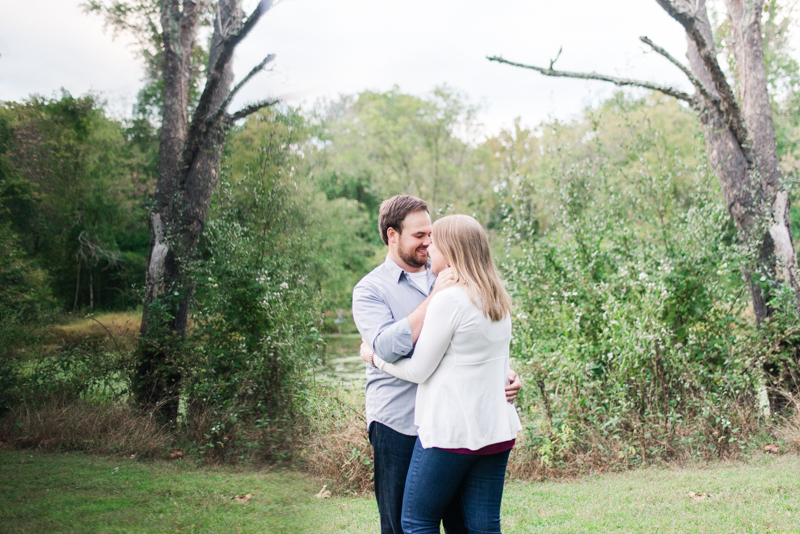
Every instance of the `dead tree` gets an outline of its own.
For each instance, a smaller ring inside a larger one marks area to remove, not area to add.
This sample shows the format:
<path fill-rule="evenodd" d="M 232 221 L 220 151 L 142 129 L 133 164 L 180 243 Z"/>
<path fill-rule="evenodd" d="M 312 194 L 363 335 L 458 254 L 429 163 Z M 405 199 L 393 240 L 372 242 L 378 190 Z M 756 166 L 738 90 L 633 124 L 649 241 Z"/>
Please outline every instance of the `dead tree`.
<path fill-rule="evenodd" d="M 177 417 L 181 373 L 175 357 L 180 341 L 185 336 L 194 287 L 188 270 L 205 226 L 209 201 L 217 186 L 222 151 L 230 127 L 238 120 L 275 103 L 275 100 L 263 100 L 232 113 L 228 111 L 229 104 L 238 91 L 275 57 L 270 54 L 233 88 L 233 55 L 236 48 L 272 6 L 272 0 L 262 0 L 249 16 L 243 17 L 242 0 L 219 0 L 216 7 L 205 85 L 190 121 L 188 116 L 190 79 L 192 74 L 191 53 L 197 38 L 201 6 L 194 0 L 161 0 L 160 22 L 164 61 L 163 69 L 164 95 L 155 202 L 150 215 L 151 242 L 146 281 L 139 362 L 134 379 L 134 392 L 139 401 L 172 420 Z"/>
<path fill-rule="evenodd" d="M 683 72 L 694 86 L 693 94 L 650 82 L 588 73 L 554 70 L 554 59 L 547 68 L 513 62 L 499 57 L 488 57 L 489 60 L 538 71 L 543 75 L 605 81 L 621 86 L 633 86 L 655 90 L 685 102 L 697 112 L 704 131 L 709 160 L 721 184 L 729 213 L 734 221 L 741 239 L 749 248 L 753 262 L 746 271 L 755 317 L 759 324 L 773 314 L 769 302 L 770 296 L 760 281 L 762 276 L 783 281 L 793 290 L 796 303 L 800 303 L 800 288 L 797 259 L 792 240 L 789 216 L 789 193 L 784 184 L 778 158 L 776 140 L 768 92 L 762 40 L 761 19 L 763 0 L 725 0 L 735 40 L 734 52 L 739 70 L 739 102 L 718 61 L 705 0 L 655 0 L 671 17 L 684 27 L 688 45 L 689 68 L 646 37 L 639 38 L 653 50 L 664 57 Z"/>

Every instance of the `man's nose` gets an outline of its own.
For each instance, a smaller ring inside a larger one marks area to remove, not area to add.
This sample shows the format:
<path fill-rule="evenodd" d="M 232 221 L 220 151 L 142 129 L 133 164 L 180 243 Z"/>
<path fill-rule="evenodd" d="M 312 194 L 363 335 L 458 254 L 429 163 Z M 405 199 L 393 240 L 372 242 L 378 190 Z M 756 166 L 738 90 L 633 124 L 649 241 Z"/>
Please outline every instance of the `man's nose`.
<path fill-rule="evenodd" d="M 427 236 L 423 241 L 423 246 L 428 247 L 431 243 L 432 241 L 431 236 Z"/>

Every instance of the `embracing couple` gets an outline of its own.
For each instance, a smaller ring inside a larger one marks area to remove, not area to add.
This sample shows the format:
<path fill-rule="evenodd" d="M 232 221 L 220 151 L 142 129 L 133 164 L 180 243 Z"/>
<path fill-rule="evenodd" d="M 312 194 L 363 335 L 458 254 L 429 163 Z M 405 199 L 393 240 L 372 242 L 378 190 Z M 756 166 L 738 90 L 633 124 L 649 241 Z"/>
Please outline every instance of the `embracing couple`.
<path fill-rule="evenodd" d="M 432 224 L 426 202 L 410 195 L 398 195 L 380 204 L 379 225 L 382 241 L 390 248 L 385 262 L 359 281 L 353 292 L 353 316 L 363 338 L 361 356 L 367 363 L 366 408 L 368 431 L 374 454 L 374 483 L 383 534 L 439 533 L 442 521 L 447 533 L 500 533 L 500 510 L 507 459 L 521 426 L 513 402 L 521 386 L 518 376 L 508 368 L 511 333 L 511 302 L 491 257 L 487 235 L 477 220 L 465 215 L 447 215 Z"/>

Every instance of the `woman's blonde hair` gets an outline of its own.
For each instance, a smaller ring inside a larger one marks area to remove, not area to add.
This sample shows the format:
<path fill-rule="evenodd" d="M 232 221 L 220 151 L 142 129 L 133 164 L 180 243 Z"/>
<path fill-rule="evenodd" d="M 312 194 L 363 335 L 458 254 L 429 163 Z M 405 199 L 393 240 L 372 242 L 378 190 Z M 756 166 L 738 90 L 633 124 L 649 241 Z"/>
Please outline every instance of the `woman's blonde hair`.
<path fill-rule="evenodd" d="M 454 270 L 458 276 L 458 283 L 464 285 L 471 300 L 479 308 L 493 321 L 502 320 L 511 310 L 511 299 L 502 283 L 499 273 L 492 258 L 487 235 L 481 225 L 472 217 L 465 215 L 449 215 L 438 220 L 433 224 L 432 231 L 433 240 L 437 249 L 443 254 L 445 260 Z"/>

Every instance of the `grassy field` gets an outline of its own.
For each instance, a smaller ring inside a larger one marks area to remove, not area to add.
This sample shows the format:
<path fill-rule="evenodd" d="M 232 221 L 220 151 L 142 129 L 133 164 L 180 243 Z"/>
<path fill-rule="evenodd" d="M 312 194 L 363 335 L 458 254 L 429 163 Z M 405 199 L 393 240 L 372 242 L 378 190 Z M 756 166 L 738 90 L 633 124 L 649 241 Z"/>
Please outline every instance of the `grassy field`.
<path fill-rule="evenodd" d="M 1 451 L 0 464 L 0 532 L 160 532 L 377 533 L 377 509 L 372 497 L 334 496 L 325 500 L 315 497 L 323 484 L 296 472 L 278 471 L 255 473 L 242 470 L 197 468 L 189 462 L 151 463 L 78 454 L 47 454 Z M 790 456 L 764 457 L 747 464 L 720 465 L 691 469 L 650 469 L 584 478 L 576 481 L 536 483 L 513 481 L 506 486 L 503 515 L 505 533 L 640 532 L 725 532 L 800 532 L 800 458 Z M 246 503 L 236 502 L 236 495 L 253 494 Z M 689 492 L 701 494 L 701 498 L 689 496 Z"/>

